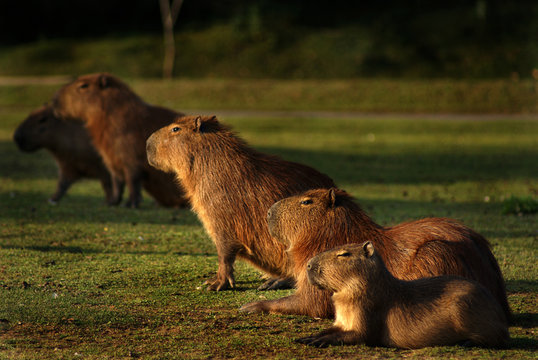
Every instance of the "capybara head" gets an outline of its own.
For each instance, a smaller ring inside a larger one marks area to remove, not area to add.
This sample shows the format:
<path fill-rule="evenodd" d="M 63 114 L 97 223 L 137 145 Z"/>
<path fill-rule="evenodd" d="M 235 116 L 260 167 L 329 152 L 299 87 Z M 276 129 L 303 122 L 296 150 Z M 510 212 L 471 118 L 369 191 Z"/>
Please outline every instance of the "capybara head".
<path fill-rule="evenodd" d="M 346 234 L 349 227 L 357 212 L 362 213 L 360 208 L 345 191 L 332 188 L 310 190 L 298 195 L 292 196 L 281 200 L 272 205 L 268 212 L 267 218 L 269 230 L 272 236 L 290 247 L 294 247 L 293 240 L 305 236 L 312 237 L 312 234 L 320 234 L 325 239 L 330 238 L 337 234 Z"/>
<path fill-rule="evenodd" d="M 47 147 L 52 145 L 59 129 L 62 127 L 62 121 L 54 116 L 52 108 L 49 106 L 45 105 L 34 111 L 19 125 L 14 134 L 14 139 L 20 150 L 27 152 L 33 152 L 43 147 Z"/>
<path fill-rule="evenodd" d="M 56 115 L 62 118 L 72 118 L 86 120 L 88 114 L 95 113 L 105 112 L 117 107 L 123 102 L 133 99 L 139 100 L 138 96 L 124 83 L 116 77 L 107 73 L 99 73 L 80 76 L 75 80 L 59 89 L 53 99 L 53 108 Z"/>
<path fill-rule="evenodd" d="M 220 124 L 215 116 L 185 116 L 178 118 L 172 123 L 154 132 L 148 139 L 146 143 L 146 150 L 149 164 L 158 169 L 168 172 L 176 172 L 180 177 L 184 177 L 192 168 L 197 156 L 210 151 L 212 146 L 217 146 L 217 142 L 207 140 L 205 135 L 211 133 L 215 134 L 222 130 L 227 132 L 228 128 Z"/>
<path fill-rule="evenodd" d="M 310 283 L 320 288 L 334 292 L 338 292 L 347 289 L 357 289 L 357 284 L 364 284 L 371 277 L 376 275 L 381 265 L 382 261 L 376 252 L 372 243 L 368 241 L 362 244 L 350 244 L 339 246 L 327 251 L 321 253 L 312 258 L 307 264 L 307 273 Z"/>

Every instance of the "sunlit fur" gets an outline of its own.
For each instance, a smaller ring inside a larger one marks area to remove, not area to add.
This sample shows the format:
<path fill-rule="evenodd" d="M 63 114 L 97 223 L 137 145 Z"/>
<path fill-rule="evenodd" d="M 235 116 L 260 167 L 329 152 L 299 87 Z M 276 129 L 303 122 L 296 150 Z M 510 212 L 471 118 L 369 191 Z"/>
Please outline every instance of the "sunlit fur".
<path fill-rule="evenodd" d="M 286 276 L 289 272 L 289 261 L 285 251 L 285 246 L 271 237 L 267 229 L 266 216 L 268 208 L 277 200 L 309 189 L 334 184 L 330 178 L 309 167 L 258 152 L 249 146 L 214 117 L 186 117 L 177 119 L 175 123 L 156 132 L 148 139 L 147 146 L 148 160 L 154 166 L 167 171 L 174 171 L 186 192 L 193 208 L 216 245 L 219 259 L 219 268 L 216 279 L 209 282 L 209 289 L 221 290 L 234 286 L 233 265 L 236 255 L 247 260 L 258 268 L 273 276 Z"/>
<path fill-rule="evenodd" d="M 311 284 L 335 292 L 332 296 L 336 314 L 333 326 L 319 334 L 297 340 L 315 346 L 320 346 L 364 343 L 374 346 L 390 346 L 402 348 L 418 348 L 432 346 L 450 345 L 469 342 L 475 345 L 491 347 L 504 347 L 509 337 L 507 320 L 504 311 L 488 290 L 477 282 L 459 277 L 449 276 L 429 277 L 411 281 L 397 280 L 387 269 L 370 241 L 363 244 L 352 244 L 340 246 L 319 254 L 308 262 L 308 276 Z"/>
<path fill-rule="evenodd" d="M 147 104 L 119 79 L 109 74 L 103 73 L 82 76 L 61 88 L 56 94 L 53 100 L 54 113 L 64 119 L 81 119 L 85 124 L 96 148 L 101 155 L 112 176 L 114 193 L 111 204 L 120 203 L 125 183 L 129 190 L 129 198 L 126 205 L 137 208 L 141 200 L 141 190 L 142 186 L 161 204 L 167 206 L 181 206 L 187 204 L 182 192 L 175 182 L 173 174 L 167 174 L 148 165 L 145 149 L 146 140 L 152 132 L 172 122 L 179 114 L 171 110 Z"/>
<path fill-rule="evenodd" d="M 353 199 L 345 191 L 334 189 L 315 189 L 280 201 L 273 205 L 269 212 L 268 223 L 271 234 L 289 247 L 288 252 L 293 263 L 293 274 L 297 281 L 297 290 L 295 294 L 281 299 L 262 301 L 249 305 L 249 311 L 263 311 L 276 313 L 309 315 L 319 317 L 332 317 L 334 312 L 330 297 L 330 291 L 321 290 L 311 285 L 306 278 L 306 265 L 309 259 L 321 252 L 343 244 L 371 241 L 391 272 L 398 278 L 407 280 L 440 275 L 456 275 L 476 280 L 482 284 L 493 294 L 509 317 L 510 311 L 507 301 L 504 281 L 496 260 L 491 252 L 487 240 L 469 228 L 453 220 L 445 218 L 426 218 L 421 220 L 408 222 L 385 228 L 372 221 Z M 312 203 L 304 205 L 305 201 Z"/>
<path fill-rule="evenodd" d="M 56 161 L 59 172 L 56 192 L 50 197 L 49 201 L 55 203 L 59 201 L 73 183 L 82 178 L 92 178 L 99 179 L 105 192 L 107 200 L 112 196 L 111 178 L 100 156 L 92 144 L 91 140 L 83 124 L 79 121 L 64 121 L 55 117 L 50 106 L 42 106 L 34 111 L 19 125 L 14 134 L 14 140 L 21 151 L 32 152 L 44 148 L 50 152 Z"/>

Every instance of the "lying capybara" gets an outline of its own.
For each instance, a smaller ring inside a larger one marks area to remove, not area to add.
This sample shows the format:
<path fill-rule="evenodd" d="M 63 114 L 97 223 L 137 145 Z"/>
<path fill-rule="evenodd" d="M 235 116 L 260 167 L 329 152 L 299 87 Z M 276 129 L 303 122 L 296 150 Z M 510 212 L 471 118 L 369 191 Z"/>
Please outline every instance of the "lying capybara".
<path fill-rule="evenodd" d="M 340 345 L 365 343 L 372 346 L 388 346 L 408 349 L 459 344 L 499 347 L 505 346 L 509 337 L 507 320 L 503 311 L 487 289 L 477 282 L 454 276 L 429 277 L 411 281 L 397 280 L 387 269 L 370 241 L 363 244 L 352 244 L 337 247 L 317 255 L 308 262 L 307 267 L 308 280 L 313 285 L 331 292 L 335 310 L 335 321 L 332 327 L 318 334 L 296 340 L 299 342 L 314 346 Z"/>
<path fill-rule="evenodd" d="M 180 114 L 168 109 L 147 104 L 117 77 L 104 73 L 81 76 L 72 82 L 62 87 L 55 95 L 53 101 L 53 108 L 56 115 L 64 119 L 81 119 L 85 124 L 95 146 L 101 155 L 112 176 L 113 194 L 110 204 L 115 205 L 121 202 L 124 185 L 127 184 L 130 194 L 125 206 L 138 207 L 141 200 L 141 191 L 142 187 L 163 206 L 182 206 L 187 204 L 182 191 L 174 179 L 173 174 L 167 174 L 148 165 L 145 149 L 146 139 L 156 130 L 170 123 Z"/>
<path fill-rule="evenodd" d="M 233 266 L 236 256 L 245 259 L 258 268 L 273 276 L 285 278 L 289 275 L 289 259 L 285 252 L 285 245 L 270 237 L 265 220 L 267 210 L 275 201 L 290 195 L 321 186 L 332 186 L 333 182 L 329 177 L 309 167 L 258 152 L 250 147 L 214 117 L 191 117 L 178 118 L 176 122 L 154 133 L 147 141 L 147 153 L 150 164 L 164 171 L 173 171 L 184 188 L 193 208 L 216 245 L 219 263 L 217 276 L 207 282 L 209 290 L 223 290 L 234 286 Z M 273 284 L 271 279 L 261 287 L 280 287 L 280 279 Z"/>
<path fill-rule="evenodd" d="M 87 132 L 82 123 L 74 121 L 67 122 L 55 117 L 50 106 L 42 106 L 33 112 L 19 125 L 14 134 L 14 140 L 22 152 L 33 152 L 43 148 L 47 149 L 55 159 L 59 170 L 59 175 L 56 192 L 49 198 L 49 202 L 55 204 L 62 198 L 73 183 L 82 178 L 92 178 L 99 179 L 105 193 L 108 202 L 112 195 L 111 177 L 100 156 L 95 149 Z"/>
<path fill-rule="evenodd" d="M 276 202 L 268 212 L 268 225 L 271 235 L 288 245 L 287 251 L 293 263 L 293 274 L 297 283 L 297 290 L 295 294 L 281 299 L 253 302 L 242 306 L 241 311 L 309 315 L 317 317 L 332 317 L 334 313 L 329 291 L 318 289 L 308 282 L 306 274 L 306 265 L 309 259 L 319 253 L 340 245 L 352 243 L 372 242 L 391 273 L 396 277 L 403 280 L 413 280 L 418 278 L 445 275 L 454 275 L 476 280 L 487 288 L 495 296 L 509 319 L 510 311 L 507 301 L 504 281 L 496 260 L 490 250 L 488 241 L 471 229 L 453 220 L 444 218 L 428 218 L 409 222 L 386 228 L 374 223 L 350 196 L 342 190 L 332 189 L 316 189 Z"/>

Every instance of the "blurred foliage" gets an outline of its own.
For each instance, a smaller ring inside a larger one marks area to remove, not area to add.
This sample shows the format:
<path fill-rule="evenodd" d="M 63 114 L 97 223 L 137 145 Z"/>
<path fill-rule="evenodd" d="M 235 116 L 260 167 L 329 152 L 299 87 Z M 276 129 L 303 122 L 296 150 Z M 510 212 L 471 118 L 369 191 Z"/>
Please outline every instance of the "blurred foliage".
<path fill-rule="evenodd" d="M 538 64 L 538 2 L 530 0 L 508 2 L 497 0 L 454 1 L 450 2 L 417 0 L 402 2 L 394 0 L 379 2 L 354 2 L 335 0 L 329 4 L 316 0 L 307 2 L 296 0 L 234 0 L 218 1 L 185 1 L 176 30 L 178 55 L 176 66 L 180 76 L 324 78 L 335 77 L 447 77 L 484 78 L 531 77 Z M 26 74 L 32 67 L 42 68 L 41 63 L 49 64 L 57 72 L 81 72 L 91 67 L 112 71 L 122 61 L 127 63 L 126 71 L 131 76 L 156 76 L 160 74 L 162 47 L 160 16 L 157 2 L 138 0 L 127 3 L 117 0 L 84 2 L 31 0 L 24 2 L 6 2 L 0 16 L 0 48 L 3 58 L 10 56 L 19 65 L 3 70 L 16 75 Z M 65 63 L 83 63 L 79 66 L 64 67 Z M 106 38 L 102 48 L 95 44 Z"/>
<path fill-rule="evenodd" d="M 514 214 L 518 215 L 533 214 L 538 213 L 538 200 L 537 200 L 530 196 L 526 197 L 520 197 L 512 196 L 503 202 L 503 214 Z"/>

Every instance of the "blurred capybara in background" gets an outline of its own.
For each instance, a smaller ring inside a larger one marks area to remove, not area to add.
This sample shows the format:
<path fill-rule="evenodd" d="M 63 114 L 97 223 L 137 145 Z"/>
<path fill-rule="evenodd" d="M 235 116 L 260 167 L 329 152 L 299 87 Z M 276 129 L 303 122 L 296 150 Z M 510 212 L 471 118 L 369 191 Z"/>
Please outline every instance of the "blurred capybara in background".
<path fill-rule="evenodd" d="M 332 327 L 318 334 L 296 340 L 299 342 L 314 346 L 353 344 L 365 343 L 372 346 L 389 346 L 407 349 L 468 343 L 475 345 L 490 347 L 504 347 L 509 339 L 507 319 L 501 307 L 486 288 L 476 282 L 459 277 L 449 276 L 429 277 L 411 281 L 397 280 L 387 269 L 370 241 L 363 244 L 353 244 L 337 247 L 317 255 L 308 262 L 307 267 L 308 278 L 311 284 L 333 293 L 332 298 L 335 309 L 335 321 Z"/>
<path fill-rule="evenodd" d="M 142 186 L 163 206 L 184 206 L 186 202 L 182 191 L 174 179 L 174 174 L 167 174 L 148 165 L 145 147 L 146 139 L 156 130 L 170 123 L 180 114 L 168 109 L 147 104 L 117 77 L 104 73 L 81 76 L 72 82 L 62 87 L 55 95 L 53 101 L 53 108 L 56 115 L 64 119 L 81 119 L 85 124 L 96 148 L 101 155 L 112 176 L 113 194 L 110 204 L 114 205 L 121 202 L 124 185 L 127 184 L 130 194 L 125 206 L 138 207 L 141 200 L 141 190 Z"/>
<path fill-rule="evenodd" d="M 43 148 L 47 149 L 53 156 L 58 166 L 59 174 L 56 192 L 49 198 L 49 202 L 55 204 L 60 200 L 74 182 L 82 178 L 92 178 L 99 179 L 105 192 L 107 201 L 111 200 L 112 192 L 111 177 L 100 156 L 94 147 L 83 123 L 79 121 L 63 121 L 54 116 L 52 108 L 48 106 L 43 106 L 33 112 L 19 125 L 14 134 L 14 140 L 22 152 L 33 152 Z"/>
<path fill-rule="evenodd" d="M 454 275 L 476 280 L 487 288 L 498 301 L 509 318 L 510 310 L 507 301 L 504 281 L 499 266 L 490 249 L 488 241 L 479 234 L 454 220 L 443 218 L 426 218 L 421 220 L 408 222 L 386 228 L 375 223 L 345 191 L 334 189 L 316 189 L 281 200 L 273 205 L 268 212 L 267 222 L 271 235 L 288 245 L 287 251 L 293 263 L 293 274 L 297 282 L 297 290 L 295 294 L 281 299 L 253 302 L 242 306 L 242 311 L 309 315 L 317 317 L 332 317 L 334 313 L 329 291 L 317 289 L 308 282 L 306 274 L 306 265 L 309 259 L 321 252 L 328 250 L 336 246 L 351 243 L 372 242 L 391 273 L 399 279 L 407 280 L 444 275 Z"/>
<path fill-rule="evenodd" d="M 269 207 L 277 200 L 312 188 L 332 186 L 333 182 L 329 177 L 307 166 L 283 160 L 277 157 L 261 153 L 253 149 L 214 117 L 192 117 L 178 118 L 174 123 L 154 133 L 147 141 L 147 151 L 150 164 L 165 171 L 174 171 L 184 188 L 193 208 L 216 245 L 219 265 L 216 277 L 207 282 L 209 290 L 223 290 L 234 286 L 233 266 L 236 256 L 244 259 L 271 276 L 284 278 L 288 277 L 290 268 L 289 258 L 285 252 L 285 245 L 270 236 L 266 223 L 266 214 Z M 276 288 L 287 282 L 282 279 L 271 279 L 260 288 Z"/>

